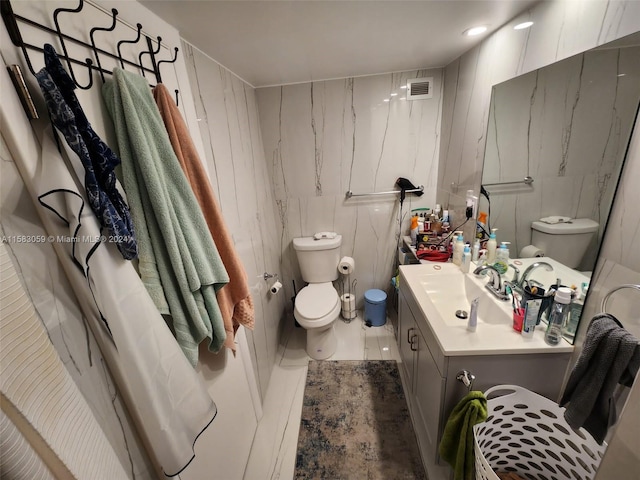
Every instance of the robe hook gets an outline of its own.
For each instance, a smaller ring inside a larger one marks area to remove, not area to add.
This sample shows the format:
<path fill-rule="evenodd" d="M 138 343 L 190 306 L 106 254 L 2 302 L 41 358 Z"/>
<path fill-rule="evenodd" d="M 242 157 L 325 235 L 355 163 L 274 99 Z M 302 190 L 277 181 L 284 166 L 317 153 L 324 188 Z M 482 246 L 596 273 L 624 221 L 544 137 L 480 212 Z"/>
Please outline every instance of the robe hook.
<path fill-rule="evenodd" d="M 117 50 L 121 65 L 121 68 L 124 69 L 124 63 L 122 57 L 121 50 L 121 45 L 126 43 L 127 44 L 133 44 L 137 43 L 140 39 L 141 38 L 142 24 L 138 23 L 137 24 L 137 34 L 135 39 L 133 40 L 122 40 L 117 43 Z"/>
<path fill-rule="evenodd" d="M 178 47 L 174 47 L 174 56 L 172 60 L 162 60 L 157 63 L 158 79 L 158 83 L 162 82 L 161 76 L 160 73 L 160 65 L 163 63 L 175 63 L 177 60 L 178 51 L 179 51 Z"/>
<path fill-rule="evenodd" d="M 155 51 L 152 47 L 152 41 L 148 36 L 147 38 L 148 46 L 149 50 L 140 52 L 138 58 L 143 77 L 146 77 L 142 61 L 142 56 L 146 54 L 152 58 L 152 63 L 154 63 L 154 56 L 160 52 L 161 48 L 162 37 L 157 35 L 157 48 Z"/>
<path fill-rule="evenodd" d="M 94 33 L 97 31 L 102 31 L 109 32 L 114 30 L 116 26 L 117 19 L 116 18 L 119 12 L 114 8 L 111 10 L 112 14 L 112 23 L 110 27 L 95 27 L 90 30 L 90 38 L 94 53 L 97 63 L 99 72 L 103 83 L 105 82 L 104 72 L 103 72 L 99 57 L 98 52 L 94 38 Z"/>
<path fill-rule="evenodd" d="M 77 7 L 73 9 L 67 8 L 57 8 L 53 14 L 53 18 L 56 29 L 66 62 L 68 67 L 69 73 L 76 86 L 81 89 L 86 90 L 90 89 L 93 84 L 92 66 L 93 62 L 90 58 L 86 58 L 86 66 L 88 67 L 89 77 L 89 82 L 85 87 L 79 84 L 73 72 L 70 59 L 59 24 L 58 15 L 63 12 L 72 13 L 79 13 L 83 8 L 84 4 L 84 0 L 79 0 L 79 3 Z"/>

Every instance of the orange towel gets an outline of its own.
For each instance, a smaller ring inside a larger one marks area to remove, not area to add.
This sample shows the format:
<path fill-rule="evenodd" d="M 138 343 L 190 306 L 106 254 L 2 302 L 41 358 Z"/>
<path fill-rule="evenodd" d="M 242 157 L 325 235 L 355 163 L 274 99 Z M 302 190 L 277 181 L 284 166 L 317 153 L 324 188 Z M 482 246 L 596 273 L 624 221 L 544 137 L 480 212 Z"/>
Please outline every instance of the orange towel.
<path fill-rule="evenodd" d="M 201 208 L 213 239 L 230 279 L 229 283 L 217 291 L 217 299 L 222 314 L 227 335 L 224 345 L 235 351 L 234 335 L 240 325 L 253 329 L 255 323 L 253 302 L 249 292 L 246 273 L 242 264 L 236 253 L 232 239 L 228 231 L 207 175 L 201 162 L 183 118 L 165 85 L 159 84 L 154 89 L 153 94 L 166 127 L 173 148 Z"/>

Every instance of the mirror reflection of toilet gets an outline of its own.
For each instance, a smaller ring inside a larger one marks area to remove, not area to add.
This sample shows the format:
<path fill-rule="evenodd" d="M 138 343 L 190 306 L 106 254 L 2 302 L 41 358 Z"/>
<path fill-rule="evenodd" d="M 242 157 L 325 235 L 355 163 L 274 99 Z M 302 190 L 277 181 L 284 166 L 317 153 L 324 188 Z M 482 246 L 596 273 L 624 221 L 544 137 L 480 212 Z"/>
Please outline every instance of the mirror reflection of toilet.
<path fill-rule="evenodd" d="M 599 224 L 593 220 L 586 218 L 578 218 L 556 223 L 548 223 L 541 220 L 532 222 L 531 226 L 532 232 L 532 244 L 541 250 L 544 254 L 562 263 L 568 267 L 576 269 L 580 264 L 587 251 L 593 236 L 598 230 Z"/>
<path fill-rule="evenodd" d="M 338 319 L 341 308 L 341 304 L 338 293 L 332 283 L 339 277 L 338 266 L 340 259 L 341 235 L 330 235 L 317 239 L 310 237 L 293 238 L 293 243 L 303 280 L 309 284 L 300 290 L 295 298 L 294 317 L 301 326 L 306 329 L 306 352 L 312 359 L 321 360 L 327 359 L 335 353 L 337 345 L 337 340 L 334 328 L 334 322 Z"/>

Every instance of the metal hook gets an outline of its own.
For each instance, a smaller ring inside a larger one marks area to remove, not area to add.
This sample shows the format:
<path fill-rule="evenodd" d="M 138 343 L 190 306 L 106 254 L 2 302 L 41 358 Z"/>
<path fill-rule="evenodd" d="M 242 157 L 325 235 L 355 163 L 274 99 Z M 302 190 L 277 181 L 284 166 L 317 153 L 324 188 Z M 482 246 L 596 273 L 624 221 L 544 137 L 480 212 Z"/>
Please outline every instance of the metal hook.
<path fill-rule="evenodd" d="M 177 89 L 175 89 L 175 96 L 176 102 L 176 106 L 179 106 L 179 90 Z"/>
<path fill-rule="evenodd" d="M 93 62 L 90 58 L 86 58 L 86 66 L 88 67 L 89 75 L 89 83 L 85 86 L 80 85 L 74 75 L 70 59 L 58 21 L 58 15 L 63 12 L 74 13 L 80 12 L 83 8 L 84 0 L 79 0 L 79 4 L 75 9 L 59 8 L 54 11 L 53 18 L 56 29 L 59 39 L 69 71 L 70 76 L 78 88 L 85 90 L 89 89 L 93 84 L 92 66 Z"/>
<path fill-rule="evenodd" d="M 121 45 L 125 43 L 130 44 L 134 44 L 138 42 L 140 40 L 141 36 L 142 25 L 139 23 L 135 26 L 137 26 L 137 35 L 135 39 L 133 40 L 122 40 L 118 42 L 117 47 L 118 57 L 119 57 L 122 69 L 124 69 L 124 63 L 122 57 L 121 50 L 120 52 L 121 46 Z"/>
<path fill-rule="evenodd" d="M 160 65 L 163 63 L 175 63 L 177 60 L 177 55 L 179 50 L 177 46 L 174 49 L 174 58 L 171 60 L 162 60 L 157 63 L 157 72 L 158 82 L 161 83 L 162 81 L 160 73 Z"/>
<path fill-rule="evenodd" d="M 21 49 L 28 69 L 35 76 L 36 74 L 28 54 L 23 40 L 11 5 L 9 1 L 2 1 L 0 4 L 1 14 L 10 37 L 13 44 Z"/>
<path fill-rule="evenodd" d="M 109 32 L 114 30 L 116 26 L 118 10 L 114 8 L 110 11 L 112 11 L 112 23 L 110 27 L 95 27 L 90 30 L 90 37 L 91 43 L 93 48 L 97 63 L 99 72 L 103 83 L 106 81 L 104 75 L 99 58 L 98 51 L 95 43 L 94 36 L 95 31 L 102 31 Z"/>
<path fill-rule="evenodd" d="M 160 52 L 161 46 L 162 37 L 157 35 L 157 50 L 153 50 L 151 40 L 148 36 L 147 41 L 149 47 L 149 51 L 141 51 L 138 57 L 143 77 L 146 77 L 142 61 L 142 56 L 146 54 L 150 56 L 152 60 L 152 63 L 154 63 L 154 56 Z"/>

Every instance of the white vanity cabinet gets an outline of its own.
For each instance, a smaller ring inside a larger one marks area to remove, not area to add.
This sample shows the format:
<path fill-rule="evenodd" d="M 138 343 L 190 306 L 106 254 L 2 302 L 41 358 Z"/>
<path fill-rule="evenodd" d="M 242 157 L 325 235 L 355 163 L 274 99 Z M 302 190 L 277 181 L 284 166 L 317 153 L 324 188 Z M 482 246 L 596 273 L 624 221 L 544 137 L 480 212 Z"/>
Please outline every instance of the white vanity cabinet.
<path fill-rule="evenodd" d="M 401 281 L 398 303 L 399 307 L 398 326 L 398 345 L 401 357 L 401 374 L 408 404 L 425 468 L 430 480 L 444 480 L 452 478 L 453 470 L 438 456 L 438 447 L 447 418 L 455 406 L 469 390 L 455 377 L 460 370 L 465 369 L 477 376 L 472 389 L 484 391 L 492 386 L 500 384 L 514 384 L 522 386 L 554 400 L 558 398 L 571 353 L 566 351 L 557 352 L 501 353 L 485 354 L 471 350 L 467 356 L 462 352 L 447 353 L 440 344 L 429 322 L 412 293 L 411 286 L 405 281 Z"/>

